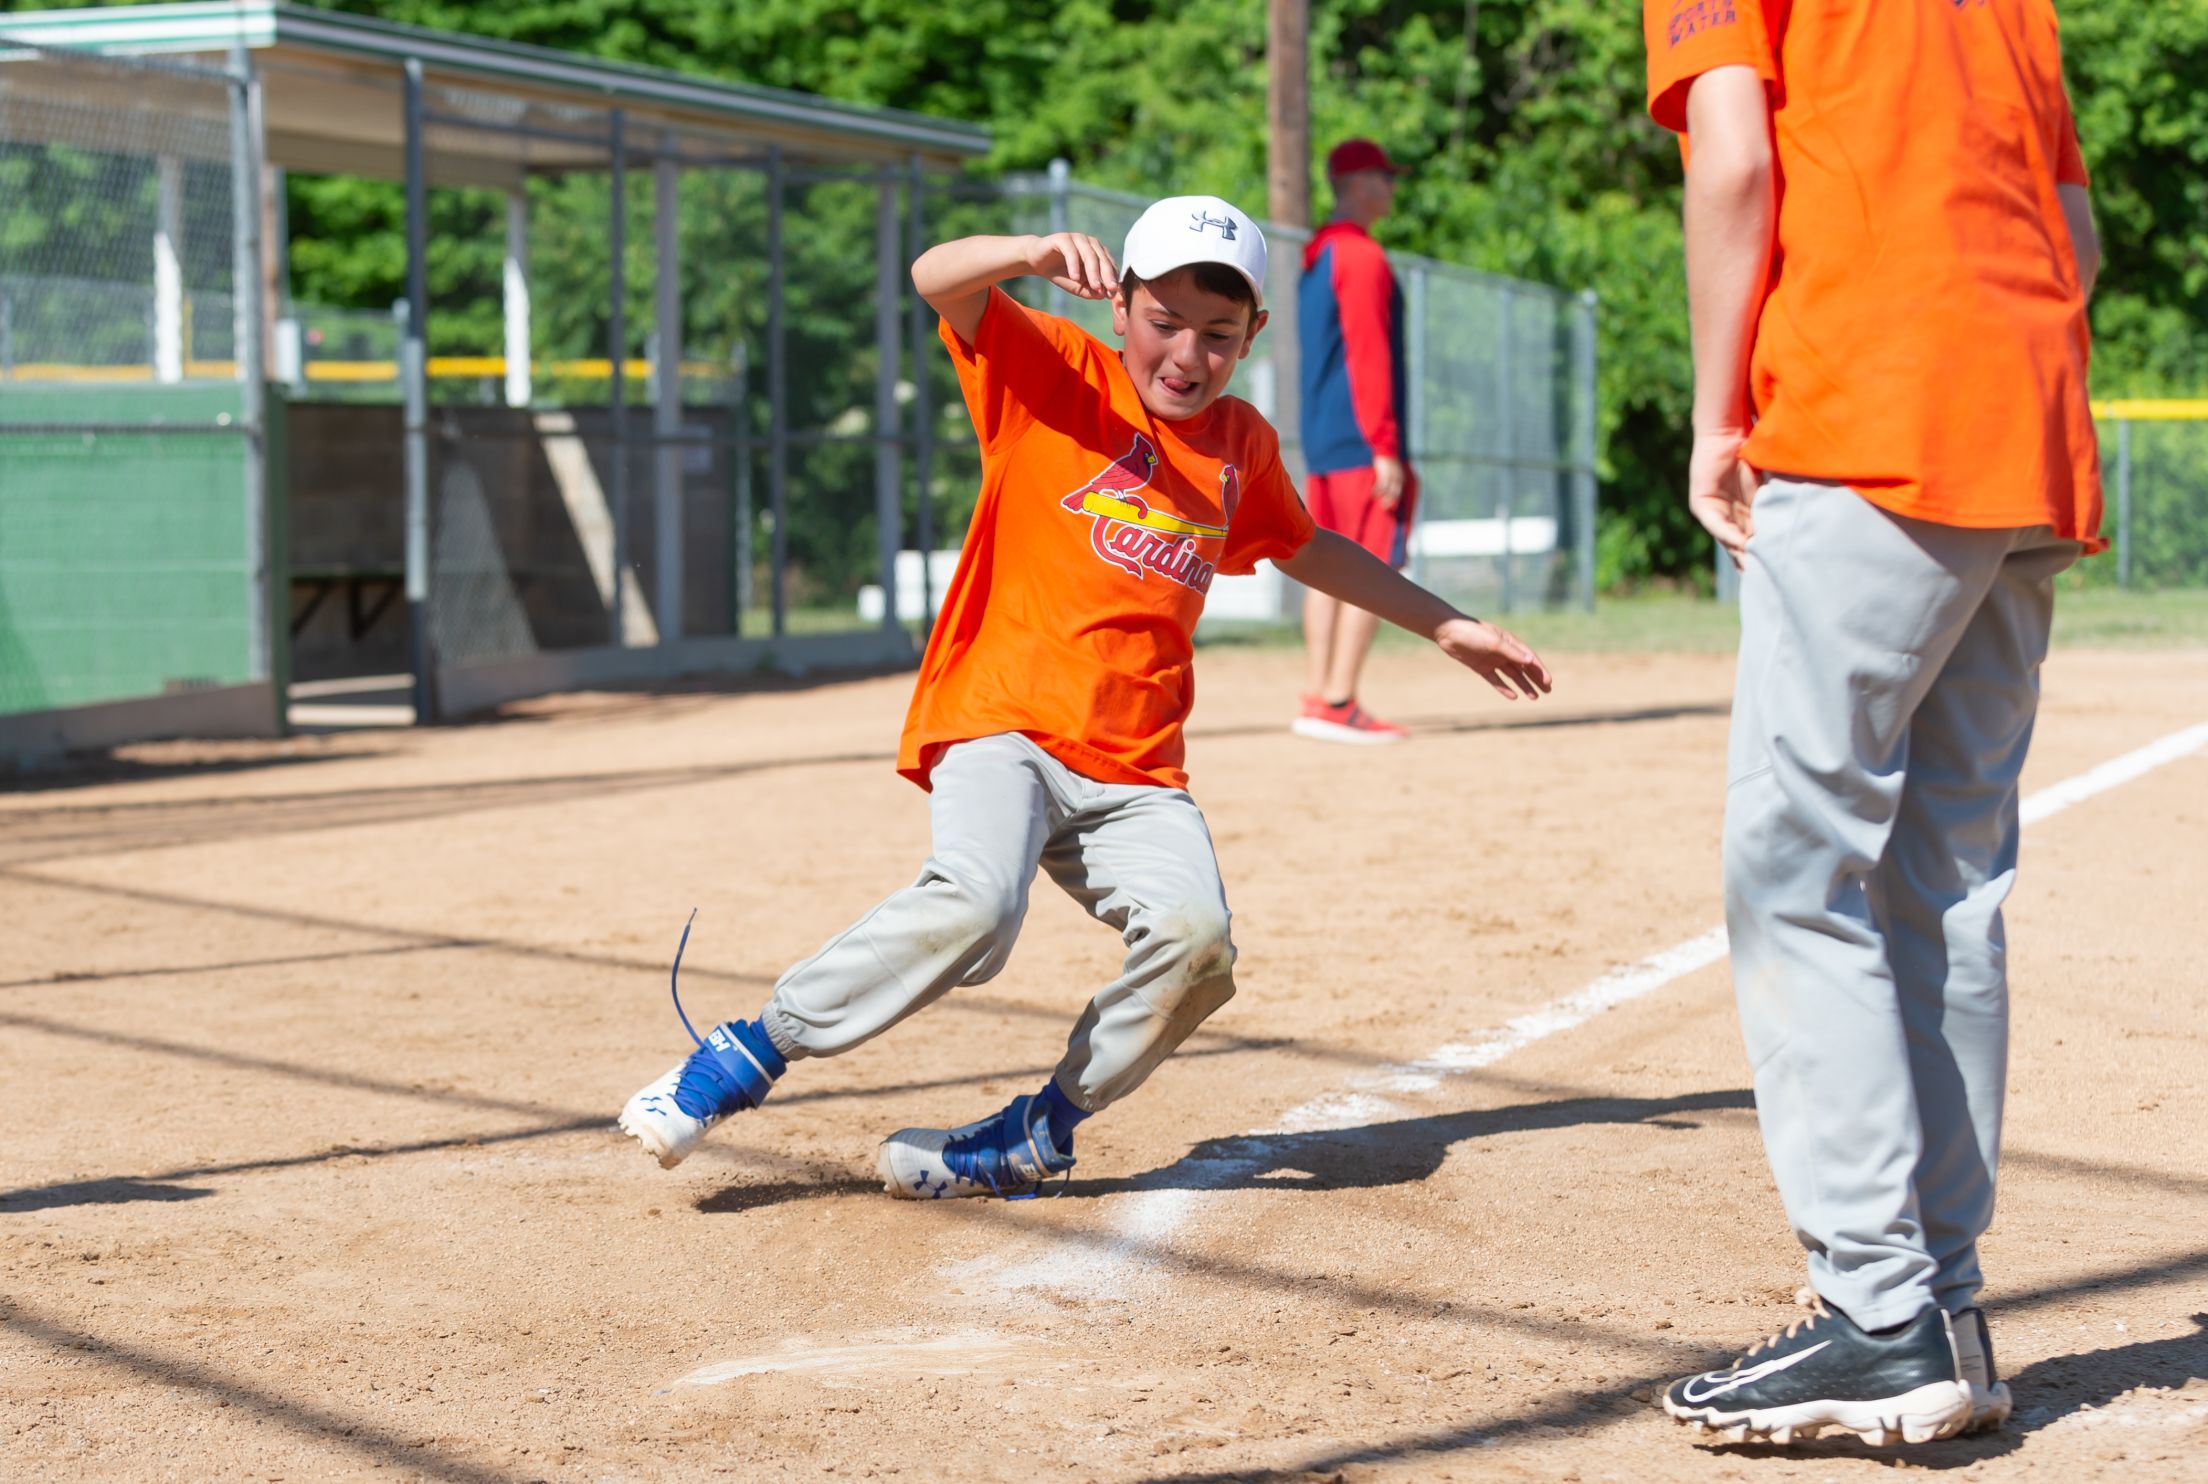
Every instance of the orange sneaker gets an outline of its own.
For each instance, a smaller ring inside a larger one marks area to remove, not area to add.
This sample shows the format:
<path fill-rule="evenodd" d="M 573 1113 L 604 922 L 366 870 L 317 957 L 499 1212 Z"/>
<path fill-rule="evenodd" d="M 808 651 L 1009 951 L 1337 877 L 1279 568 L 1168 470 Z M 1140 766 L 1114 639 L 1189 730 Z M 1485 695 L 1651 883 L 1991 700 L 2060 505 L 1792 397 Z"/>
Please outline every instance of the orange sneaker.
<path fill-rule="evenodd" d="M 1302 712 L 1292 724 L 1293 733 L 1307 738 L 1358 745 L 1388 744 L 1403 740 L 1409 735 L 1403 727 L 1376 717 L 1362 708 L 1353 698 L 1339 705 L 1328 704 L 1321 697 L 1305 696 Z"/>

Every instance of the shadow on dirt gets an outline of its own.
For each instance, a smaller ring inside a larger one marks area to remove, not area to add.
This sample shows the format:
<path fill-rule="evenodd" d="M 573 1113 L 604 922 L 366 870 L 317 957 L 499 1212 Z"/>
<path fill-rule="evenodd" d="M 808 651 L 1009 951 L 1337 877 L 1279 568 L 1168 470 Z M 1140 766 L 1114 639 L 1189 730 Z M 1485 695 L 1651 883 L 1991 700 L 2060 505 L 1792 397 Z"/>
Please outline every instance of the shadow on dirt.
<path fill-rule="evenodd" d="M 0 1210 L 11 1214 L 77 1206 L 112 1205 L 140 1202 L 178 1202 L 202 1198 L 215 1194 L 210 1188 L 185 1186 L 125 1177 L 92 1180 L 0 1193 Z"/>
<path fill-rule="evenodd" d="M 109 1178 L 0 1191 L 0 1215 L 73 1206 L 195 1199 L 215 1194 L 213 1189 L 178 1186 L 175 1181 L 300 1168 L 351 1159 L 368 1159 L 503 1145 L 607 1128 L 612 1120 L 602 1116 L 574 1118 L 519 1129 L 496 1132 L 473 1132 L 395 1143 L 338 1145 L 309 1153 L 223 1163 L 210 1163 L 143 1176 Z"/>
<path fill-rule="evenodd" d="M 236 755 L 167 758 L 157 755 L 165 744 L 70 755 L 53 763 L 24 767 L 0 764 L 0 792 L 23 794 L 58 792 L 99 785 L 160 781 L 174 778 L 211 779 L 239 773 L 260 773 L 328 762 L 379 756 L 380 749 L 352 746 L 300 746 L 294 743 L 273 742 L 262 744 L 192 744 L 200 747 L 234 745 L 239 749 Z"/>
<path fill-rule="evenodd" d="M 1455 1145 L 1470 1139 L 1592 1125 L 1636 1124 L 1684 1130 L 1700 1126 L 1680 1115 L 1753 1109 L 1752 1094 L 1744 1088 L 1662 1098 L 1580 1097 L 1377 1123 L 1343 1130 L 1236 1136 L 1204 1141 L 1171 1166 L 1131 1177 L 1068 1181 L 1047 1194 L 1084 1199 L 1155 1190 L 1324 1192 L 1418 1183 L 1434 1175 Z M 759 1186 L 731 1186 L 699 1201 L 699 1211 L 747 1211 L 781 1203 L 848 1193 L 848 1179 L 823 1177 L 820 1181 L 782 1180 Z"/>
<path fill-rule="evenodd" d="M 1595 1125 L 1640 1124 L 1680 1130 L 1700 1127 L 1683 1114 L 1752 1110 L 1754 1097 L 1748 1089 L 1730 1089 L 1663 1098 L 1575 1097 L 1376 1123 L 1344 1129 L 1235 1136 L 1203 1141 L 1172 1166 L 1126 1179 L 1070 1182 L 1067 1197 L 1097 1197 L 1131 1191 L 1178 1189 L 1324 1192 L 1416 1183 L 1433 1176 L 1455 1146 L 1466 1141 L 1509 1134 Z"/>
<path fill-rule="evenodd" d="M 393 1427 L 328 1402 L 285 1395 L 278 1380 L 233 1375 L 177 1348 L 104 1337 L 11 1299 L 0 1311 L 0 1332 L 69 1358 L 70 1366 L 88 1364 L 163 1392 L 185 1392 L 224 1407 L 235 1407 L 261 1424 L 299 1434 L 329 1453 L 324 1465 L 350 1458 L 367 1469 L 386 1469 L 447 1484 L 515 1484 L 544 1477 L 540 1467 L 519 1474 L 479 1463 L 461 1453 L 467 1441 L 424 1437 L 421 1426 Z"/>
<path fill-rule="evenodd" d="M 879 1197 L 882 1193 L 881 1181 L 840 1173 L 822 1172 L 811 1177 L 729 1185 L 694 1202 L 694 1209 L 703 1214 L 733 1214 L 782 1204 L 790 1201 L 850 1196 Z"/>

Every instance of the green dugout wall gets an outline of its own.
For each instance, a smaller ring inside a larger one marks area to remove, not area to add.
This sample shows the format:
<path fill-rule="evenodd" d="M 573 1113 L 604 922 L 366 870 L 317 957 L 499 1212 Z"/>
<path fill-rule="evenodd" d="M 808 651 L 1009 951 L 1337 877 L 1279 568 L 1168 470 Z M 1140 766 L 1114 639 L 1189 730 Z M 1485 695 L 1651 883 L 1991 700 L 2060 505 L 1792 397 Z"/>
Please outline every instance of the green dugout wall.
<path fill-rule="evenodd" d="M 276 531 L 250 529 L 243 391 L 235 382 L 176 386 L 17 386 L 0 396 L 0 715 L 215 690 L 280 676 L 280 624 L 271 624 L 261 582 L 261 554 L 284 550 Z"/>

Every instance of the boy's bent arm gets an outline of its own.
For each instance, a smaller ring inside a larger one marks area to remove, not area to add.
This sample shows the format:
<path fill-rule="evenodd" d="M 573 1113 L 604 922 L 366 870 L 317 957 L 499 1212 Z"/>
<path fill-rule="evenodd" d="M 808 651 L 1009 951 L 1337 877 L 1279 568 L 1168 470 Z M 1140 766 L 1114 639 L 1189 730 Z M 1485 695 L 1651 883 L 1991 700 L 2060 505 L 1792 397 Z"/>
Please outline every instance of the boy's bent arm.
<path fill-rule="evenodd" d="M 1536 698 L 1552 689 L 1552 678 L 1537 654 L 1507 631 L 1462 613 L 1441 598 L 1415 584 L 1347 538 L 1322 528 L 1293 556 L 1275 564 L 1298 583 L 1370 612 L 1408 631 L 1432 640 L 1451 658 L 1480 674 L 1504 699 Z"/>
<path fill-rule="evenodd" d="M 1045 236 L 973 236 L 938 244 L 921 255 L 912 266 L 912 280 L 919 294 L 964 343 L 971 345 L 982 321 L 990 288 L 1004 280 L 1030 274 L 1046 277 L 1058 287 L 1081 298 L 1106 299 L 1118 292 L 1119 273 L 1110 253 L 1096 237 L 1063 231 Z"/>

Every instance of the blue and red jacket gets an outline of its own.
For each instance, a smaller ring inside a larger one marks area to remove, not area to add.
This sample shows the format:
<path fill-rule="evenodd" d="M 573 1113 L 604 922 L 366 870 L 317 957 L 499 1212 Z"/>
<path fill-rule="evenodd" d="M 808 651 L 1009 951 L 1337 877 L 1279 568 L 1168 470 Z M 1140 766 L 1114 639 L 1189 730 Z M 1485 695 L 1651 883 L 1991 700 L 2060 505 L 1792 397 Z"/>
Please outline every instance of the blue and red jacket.
<path fill-rule="evenodd" d="M 1306 467 L 1314 474 L 1370 467 L 1377 456 L 1407 461 L 1403 447 L 1405 378 L 1402 295 L 1382 249 L 1361 225 L 1337 220 L 1322 227 L 1307 244 L 1299 293 L 1299 326 L 1301 346 L 1301 426 Z"/>

